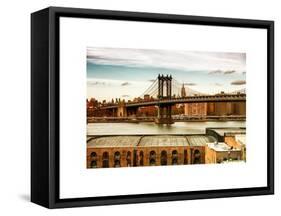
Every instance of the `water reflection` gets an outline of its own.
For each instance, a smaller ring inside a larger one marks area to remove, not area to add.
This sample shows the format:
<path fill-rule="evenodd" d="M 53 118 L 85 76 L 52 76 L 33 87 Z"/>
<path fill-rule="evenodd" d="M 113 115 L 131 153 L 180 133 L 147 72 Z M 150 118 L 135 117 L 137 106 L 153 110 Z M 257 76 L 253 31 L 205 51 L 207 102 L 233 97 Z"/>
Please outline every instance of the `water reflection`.
<path fill-rule="evenodd" d="M 138 123 L 89 123 L 87 126 L 87 135 L 108 135 L 141 134 L 200 134 L 205 133 L 205 128 L 210 127 L 246 127 L 246 121 L 224 121 L 226 122 L 219 121 L 217 122 L 213 121 L 208 122 L 177 122 L 171 125 L 158 125 L 154 123 L 150 122 Z"/>

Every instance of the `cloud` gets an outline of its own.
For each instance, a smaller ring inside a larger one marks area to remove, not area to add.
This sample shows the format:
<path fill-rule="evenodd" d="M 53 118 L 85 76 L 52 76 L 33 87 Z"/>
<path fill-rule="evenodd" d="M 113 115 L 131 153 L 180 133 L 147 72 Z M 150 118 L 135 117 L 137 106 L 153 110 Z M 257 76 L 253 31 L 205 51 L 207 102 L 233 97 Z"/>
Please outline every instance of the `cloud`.
<path fill-rule="evenodd" d="M 212 70 L 214 71 L 210 71 L 208 74 L 212 75 L 215 74 L 222 74 L 224 72 L 221 70 Z"/>
<path fill-rule="evenodd" d="M 130 97 L 130 95 L 122 95 L 122 97 Z"/>
<path fill-rule="evenodd" d="M 214 83 L 215 86 L 223 86 L 223 84 L 219 83 Z"/>
<path fill-rule="evenodd" d="M 147 81 L 151 82 L 154 82 L 156 80 L 154 79 L 151 79 Z"/>
<path fill-rule="evenodd" d="M 208 72 L 208 74 L 213 75 L 221 74 L 228 75 L 232 74 L 236 72 L 236 70 L 224 70 L 216 69 L 218 70 L 213 70 Z"/>
<path fill-rule="evenodd" d="M 194 86 L 198 84 L 194 83 L 184 83 L 184 85 L 190 86 Z"/>
<path fill-rule="evenodd" d="M 91 86 L 95 86 L 100 85 L 100 86 L 104 86 L 107 84 L 105 82 L 95 81 L 89 81 L 88 80 L 87 85 Z"/>
<path fill-rule="evenodd" d="M 246 83 L 246 81 L 244 80 L 235 80 L 237 81 L 233 81 L 232 80 L 231 85 L 245 85 Z"/>
<path fill-rule="evenodd" d="M 235 70 L 228 70 L 224 71 L 224 73 L 225 75 L 232 74 L 236 72 Z"/>
<path fill-rule="evenodd" d="M 246 94 L 246 88 L 242 88 L 244 89 L 241 89 L 231 92 L 233 94 L 237 94 L 238 92 L 241 93 Z"/>
<path fill-rule="evenodd" d="M 237 71 L 241 71 L 245 70 L 246 62 L 246 54 L 244 53 L 213 52 L 188 51 L 180 50 L 163 50 L 141 49 L 117 48 L 87 47 L 87 60 L 96 64 L 115 65 L 127 65 L 137 67 L 153 67 L 169 69 L 192 70 L 206 70 L 210 71 L 215 70 L 218 68 L 222 70 L 229 70 L 229 68 Z"/>
<path fill-rule="evenodd" d="M 120 85 L 123 86 L 127 86 L 131 84 L 128 82 L 124 82 Z"/>

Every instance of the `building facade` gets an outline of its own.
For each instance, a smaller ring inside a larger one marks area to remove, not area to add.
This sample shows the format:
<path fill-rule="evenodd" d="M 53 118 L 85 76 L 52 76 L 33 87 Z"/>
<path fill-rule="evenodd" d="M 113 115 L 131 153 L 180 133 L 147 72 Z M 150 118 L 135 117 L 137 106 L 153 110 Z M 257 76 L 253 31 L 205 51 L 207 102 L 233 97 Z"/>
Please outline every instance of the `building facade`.
<path fill-rule="evenodd" d="M 185 104 L 184 114 L 190 116 L 207 116 L 207 103 L 187 103 L 189 104 Z"/>
<path fill-rule="evenodd" d="M 228 116 L 233 115 L 246 116 L 246 103 L 244 102 L 209 102 L 207 103 L 193 103 L 185 104 L 185 107 L 184 114 L 190 116 Z"/>
<path fill-rule="evenodd" d="M 135 135 L 131 136 L 103 136 L 89 137 L 87 143 L 87 168 L 106 168 L 121 167 L 154 166 L 177 165 L 199 164 L 216 163 L 233 160 L 246 160 L 243 149 L 240 144 L 236 140 L 237 147 L 234 148 L 227 137 L 226 142 L 218 142 L 214 136 L 206 135 Z"/>

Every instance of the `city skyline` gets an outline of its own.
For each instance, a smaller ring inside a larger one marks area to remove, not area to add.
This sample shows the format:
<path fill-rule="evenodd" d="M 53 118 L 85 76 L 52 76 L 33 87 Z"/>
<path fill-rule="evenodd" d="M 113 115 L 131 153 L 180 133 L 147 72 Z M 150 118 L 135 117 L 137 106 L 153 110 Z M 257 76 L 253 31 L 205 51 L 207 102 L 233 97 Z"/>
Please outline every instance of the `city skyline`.
<path fill-rule="evenodd" d="M 191 88 L 196 91 L 207 94 L 213 94 L 221 91 L 228 92 L 234 92 L 245 88 L 246 80 L 246 53 L 205 52 L 162 50 L 129 49 L 119 48 L 93 48 L 89 47 L 87 50 L 87 98 L 94 98 L 100 101 L 104 100 L 109 101 L 116 98 L 131 100 L 141 95 L 155 80 L 158 74 L 170 74 L 179 82 L 184 84 L 186 88 Z"/>

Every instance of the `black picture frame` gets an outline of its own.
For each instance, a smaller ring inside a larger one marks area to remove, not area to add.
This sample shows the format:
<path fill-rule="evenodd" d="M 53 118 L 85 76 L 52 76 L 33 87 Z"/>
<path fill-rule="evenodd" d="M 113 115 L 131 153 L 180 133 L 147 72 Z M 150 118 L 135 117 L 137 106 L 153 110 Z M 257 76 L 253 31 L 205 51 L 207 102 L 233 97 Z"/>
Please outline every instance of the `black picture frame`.
<path fill-rule="evenodd" d="M 51 7 L 36 12 L 31 15 L 31 201 L 48 208 L 57 208 L 87 206 L 121 204 L 155 202 L 182 200 L 245 196 L 274 194 L 274 21 L 240 19 L 194 16 L 163 14 L 118 11 Z M 59 199 L 59 189 L 59 138 L 60 134 L 59 127 L 59 108 L 60 104 L 59 91 L 59 17 L 90 18 L 116 20 L 149 22 L 183 24 L 230 27 L 241 27 L 263 29 L 267 29 L 267 122 L 268 126 L 267 131 L 267 187 L 261 187 L 197 191 L 189 191 L 165 193 L 145 194 L 82 198 Z"/>

